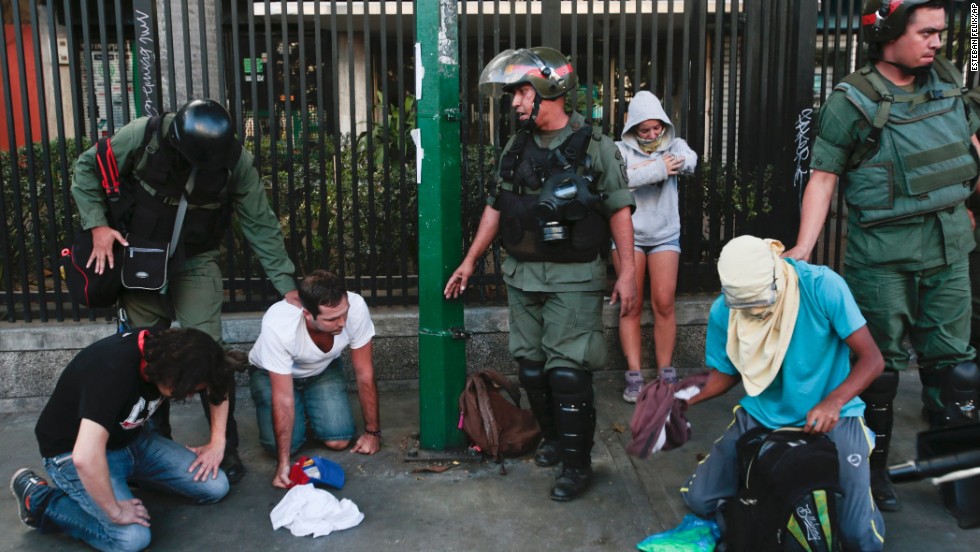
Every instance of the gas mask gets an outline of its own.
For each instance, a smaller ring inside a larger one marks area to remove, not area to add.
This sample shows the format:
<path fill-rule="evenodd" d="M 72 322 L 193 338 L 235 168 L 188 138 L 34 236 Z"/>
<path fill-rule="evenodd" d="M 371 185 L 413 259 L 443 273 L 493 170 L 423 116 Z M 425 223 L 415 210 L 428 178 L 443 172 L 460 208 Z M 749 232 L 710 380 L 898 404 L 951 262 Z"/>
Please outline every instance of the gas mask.
<path fill-rule="evenodd" d="M 590 190 L 591 179 L 571 172 L 565 172 L 549 177 L 543 182 L 537 201 L 532 207 L 532 211 L 541 224 L 542 238 L 545 243 L 570 239 L 569 224 L 585 218 L 602 198 Z"/>

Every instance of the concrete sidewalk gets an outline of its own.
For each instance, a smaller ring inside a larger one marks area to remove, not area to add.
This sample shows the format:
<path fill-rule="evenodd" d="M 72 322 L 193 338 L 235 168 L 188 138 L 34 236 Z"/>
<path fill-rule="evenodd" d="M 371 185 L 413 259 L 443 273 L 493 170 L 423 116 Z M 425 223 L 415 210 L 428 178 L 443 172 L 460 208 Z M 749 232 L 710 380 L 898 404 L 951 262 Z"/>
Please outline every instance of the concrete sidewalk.
<path fill-rule="evenodd" d="M 414 436 L 418 430 L 418 391 L 409 384 L 385 384 L 381 389 L 382 423 L 385 439 L 381 452 L 371 457 L 347 453 L 331 453 L 320 447 L 308 447 L 303 453 L 324 455 L 344 466 L 348 484 L 333 495 L 352 500 L 366 516 L 360 526 L 316 539 L 294 537 L 286 530 L 272 531 L 269 513 L 285 493 L 270 486 L 274 463 L 258 446 L 254 409 L 247 398 L 239 402 L 242 456 L 250 472 L 219 505 L 195 507 L 166 496 L 148 492 L 141 493 L 152 515 L 153 550 L 306 550 L 312 546 L 340 550 L 523 551 L 630 550 L 647 535 L 674 527 L 687 512 L 676 491 L 731 420 L 730 410 L 739 396 L 739 386 L 726 396 L 693 408 L 689 414 L 694 428 L 692 440 L 683 447 L 643 461 L 627 456 L 624 449 L 630 438 L 628 424 L 633 407 L 620 399 L 622 376 L 619 372 L 597 373 L 598 429 L 593 458 L 597 479 L 585 496 L 569 503 L 556 503 L 547 498 L 556 470 L 535 467 L 529 458 L 505 460 L 502 467 L 491 462 L 459 464 L 441 473 L 415 472 L 439 462 L 405 462 L 405 451 L 416 446 Z M 961 531 L 943 510 L 939 493 L 924 481 L 898 487 L 904 510 L 886 516 L 886 550 L 964 552 L 980 549 L 980 530 Z M 24 412 L 0 416 L 0 475 L 5 485 L 16 468 L 29 466 L 43 474 L 33 431 L 38 412 Z M 88 550 L 85 545 L 62 536 L 41 535 L 19 523 L 15 501 L 6 490 L 0 501 L 0 550 Z M 915 432 L 925 428 L 919 419 L 918 378 L 913 371 L 903 375 L 898 403 L 893 461 L 912 458 Z M 199 405 L 192 401 L 172 409 L 176 439 L 189 444 L 201 444 L 208 434 Z"/>

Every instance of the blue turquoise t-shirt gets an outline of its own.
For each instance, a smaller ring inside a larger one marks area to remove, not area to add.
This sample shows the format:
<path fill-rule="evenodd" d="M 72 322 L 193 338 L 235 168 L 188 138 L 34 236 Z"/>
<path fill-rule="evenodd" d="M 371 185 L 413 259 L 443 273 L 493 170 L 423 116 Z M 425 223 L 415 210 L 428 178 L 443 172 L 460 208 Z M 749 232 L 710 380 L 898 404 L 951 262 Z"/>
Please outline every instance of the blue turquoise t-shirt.
<path fill-rule="evenodd" d="M 797 321 L 782 367 L 773 382 L 758 396 L 746 396 L 739 401 L 743 408 L 761 424 L 772 429 L 789 426 L 803 427 L 808 412 L 842 383 L 850 373 L 850 350 L 844 340 L 867 323 L 843 279 L 829 268 L 800 261 L 785 260 L 795 267 L 799 277 L 800 305 Z M 706 365 L 728 375 L 739 375 L 728 355 L 726 348 L 730 308 L 725 306 L 723 297 L 718 297 L 711 308 L 707 332 L 706 353 Z M 864 402 L 855 396 L 841 408 L 841 417 L 864 415 Z"/>

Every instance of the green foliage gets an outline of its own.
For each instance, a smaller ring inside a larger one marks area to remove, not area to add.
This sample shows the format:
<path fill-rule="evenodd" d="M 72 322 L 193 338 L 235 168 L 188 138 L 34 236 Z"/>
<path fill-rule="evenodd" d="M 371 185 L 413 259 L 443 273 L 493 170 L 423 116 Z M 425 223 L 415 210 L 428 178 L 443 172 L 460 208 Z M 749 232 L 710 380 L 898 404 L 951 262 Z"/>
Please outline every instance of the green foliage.
<path fill-rule="evenodd" d="M 360 275 L 380 274 L 385 266 L 399 267 L 407 263 L 409 273 L 417 273 L 417 186 L 415 182 L 414 147 L 409 158 L 404 152 L 400 160 L 385 162 L 385 156 L 405 149 L 384 139 L 372 144 L 374 151 L 352 147 L 350 134 L 342 134 L 338 148 L 330 135 L 310 134 L 306 148 L 299 147 L 289 151 L 283 141 L 277 141 L 274 167 L 271 142 L 267 139 L 252 147 L 259 165 L 258 169 L 270 193 L 270 201 L 276 206 L 287 247 L 301 275 L 320 267 Z M 238 262 L 243 260 L 241 246 L 234 253 Z M 236 245 L 242 242 L 240 230 L 235 228 Z M 256 263 L 251 273 L 262 274 Z"/>
<path fill-rule="evenodd" d="M 726 165 L 721 165 L 706 159 L 700 165 L 696 176 L 701 182 L 703 213 L 710 213 L 713 205 L 717 205 L 726 221 L 737 213 L 744 220 L 752 220 L 759 216 L 769 214 L 772 209 L 773 182 L 775 167 L 771 164 L 758 168 L 750 168 L 737 161 Z"/>
<path fill-rule="evenodd" d="M 405 99 L 400 113 L 398 106 L 393 104 L 389 104 L 387 118 L 382 124 L 374 123 L 370 132 L 362 132 L 357 138 L 357 147 L 359 155 L 372 155 L 374 168 L 382 168 L 386 162 L 390 164 L 403 163 L 410 161 L 414 162 L 414 146 L 411 136 L 411 132 L 417 125 L 416 98 L 409 93 Z M 384 100 L 381 91 L 376 91 L 376 105 L 382 105 Z M 373 151 L 368 153 L 369 141 Z"/>
<path fill-rule="evenodd" d="M 14 291 L 23 291 L 22 266 L 26 264 L 28 287 L 35 290 L 42 285 L 50 289 L 53 285 L 52 272 L 57 269 L 58 253 L 67 243 L 68 228 L 64 221 L 66 208 L 71 215 L 71 223 L 77 226 L 79 217 L 71 205 L 65 205 L 64 198 L 71 182 L 74 160 L 77 153 L 91 146 L 87 138 L 80 141 L 68 139 L 44 144 L 39 142 L 16 149 L 12 154 L 10 150 L 0 151 L 0 187 L 2 187 L 4 236 L 6 248 L 1 252 L 0 282 L 8 275 L 14 278 Z M 62 170 L 59 147 L 64 147 L 67 155 L 68 175 Z M 45 153 L 51 162 L 45 166 Z M 31 202 L 36 199 L 36 208 Z M 40 257 L 41 265 L 36 264 Z"/>

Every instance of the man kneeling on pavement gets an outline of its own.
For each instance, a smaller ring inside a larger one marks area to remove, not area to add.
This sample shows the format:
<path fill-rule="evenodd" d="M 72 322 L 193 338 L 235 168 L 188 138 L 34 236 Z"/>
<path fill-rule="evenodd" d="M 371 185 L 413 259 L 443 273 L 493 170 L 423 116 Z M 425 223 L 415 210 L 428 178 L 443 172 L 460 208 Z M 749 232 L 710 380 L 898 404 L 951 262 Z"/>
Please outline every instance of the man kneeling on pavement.
<path fill-rule="evenodd" d="M 884 540 L 884 522 L 871 497 L 868 459 L 875 443 L 863 420 L 864 404 L 858 396 L 882 371 L 885 363 L 848 288 L 841 277 L 828 268 L 779 257 L 784 248 L 780 242 L 743 235 L 730 241 L 723 249 L 717 266 L 724 294 L 711 307 L 707 331 L 706 364 L 712 369 L 704 389 L 689 401 L 690 405 L 721 395 L 742 380 L 747 394 L 734 409 L 734 420 L 680 492 L 687 506 L 699 516 L 713 518 L 722 501 L 736 497 L 740 479 L 735 443 L 742 434 L 759 425 L 769 428 L 800 427 L 807 433 L 825 433 L 837 446 L 843 498 L 838 503 L 840 530 L 845 550 L 881 551 Z M 851 352 L 856 356 L 853 366 L 849 360 Z"/>
<path fill-rule="evenodd" d="M 227 494 L 230 482 L 219 468 L 224 452 L 229 393 L 233 388 L 234 362 L 206 332 L 189 329 L 143 330 L 113 335 L 84 348 L 65 368 L 34 429 L 52 486 L 28 467 L 17 471 L 9 484 L 17 500 L 22 522 L 43 532 L 61 531 L 100 550 L 142 550 L 150 545 L 150 515 L 142 500 L 133 496 L 130 484 L 180 495 L 199 505 L 217 502 Z M 144 425 L 156 409 L 171 398 L 180 400 L 200 391 L 209 392 L 212 423 L 210 443 L 200 447 L 188 447 L 156 434 Z"/>
<path fill-rule="evenodd" d="M 261 445 L 278 459 L 272 486 L 289 488 L 290 457 L 305 443 L 308 419 L 311 434 L 329 449 L 337 451 L 346 449 L 354 437 L 355 425 L 347 395 L 347 383 L 341 354 L 349 345 L 365 427 L 364 432 L 357 440 L 351 452 L 371 455 L 379 450 L 381 442 L 380 420 L 377 388 L 374 374 L 372 341 L 375 331 L 366 303 L 360 295 L 347 291 L 342 277 L 318 269 L 303 279 L 299 286 L 300 308 L 285 299 L 275 304 L 263 316 L 261 332 L 249 356 L 251 393 L 255 406 Z"/>

